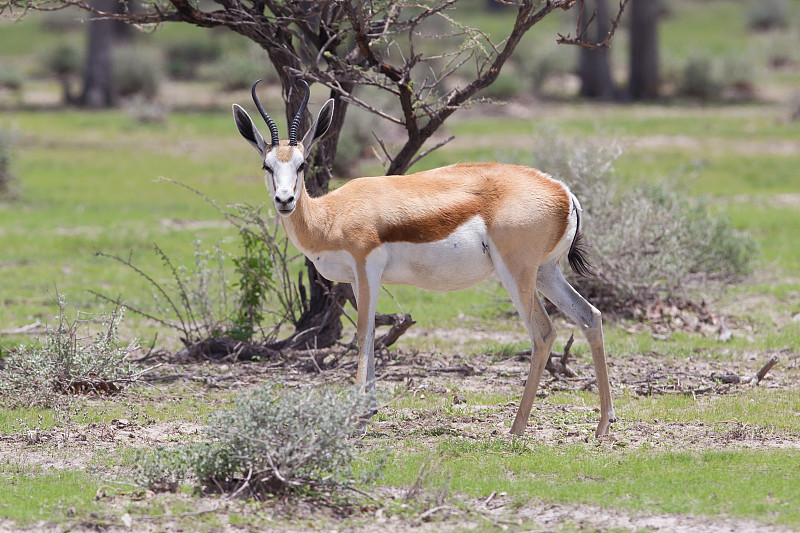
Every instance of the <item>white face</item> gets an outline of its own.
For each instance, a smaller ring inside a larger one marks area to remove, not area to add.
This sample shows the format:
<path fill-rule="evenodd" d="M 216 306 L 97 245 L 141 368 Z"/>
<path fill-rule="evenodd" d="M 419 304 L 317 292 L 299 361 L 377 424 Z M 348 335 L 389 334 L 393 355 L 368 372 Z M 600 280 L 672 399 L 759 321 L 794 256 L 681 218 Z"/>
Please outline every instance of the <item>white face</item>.
<path fill-rule="evenodd" d="M 277 211 L 282 216 L 290 216 L 295 209 L 303 187 L 304 171 L 306 164 L 304 160 L 302 145 L 297 146 L 280 145 L 269 150 L 265 156 L 264 167 L 266 184 Z"/>

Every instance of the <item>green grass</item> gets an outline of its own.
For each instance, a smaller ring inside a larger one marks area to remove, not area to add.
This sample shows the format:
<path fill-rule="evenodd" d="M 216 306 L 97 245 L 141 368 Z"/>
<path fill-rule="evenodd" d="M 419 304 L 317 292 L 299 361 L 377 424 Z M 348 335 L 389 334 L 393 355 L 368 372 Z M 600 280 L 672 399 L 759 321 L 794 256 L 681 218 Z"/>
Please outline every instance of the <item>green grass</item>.
<path fill-rule="evenodd" d="M 768 433 L 789 432 L 795 434 L 800 433 L 800 399 L 796 392 L 788 390 L 772 390 L 761 388 L 753 388 L 722 395 L 701 396 L 695 399 L 690 395 L 667 395 L 646 397 L 622 396 L 615 401 L 615 409 L 620 417 L 631 422 L 650 422 L 655 421 L 695 423 L 711 425 L 734 420 L 755 430 Z"/>
<path fill-rule="evenodd" d="M 0 499 L 0 517 L 10 519 L 21 525 L 31 524 L 39 521 L 50 522 L 57 517 L 74 517 L 87 516 L 98 508 L 99 504 L 94 499 L 101 481 L 85 472 L 68 470 L 45 470 L 38 468 L 20 466 L 13 463 L 0 464 L 0 482 L 4 486 Z"/>
<path fill-rule="evenodd" d="M 604 507 L 620 507 L 636 511 L 745 517 L 768 523 L 800 525 L 800 489 L 795 475 L 800 467 L 800 451 L 755 451 L 751 450 L 653 453 L 649 452 L 620 453 L 598 450 L 593 444 L 562 447 L 529 445 L 516 441 L 470 441 L 459 439 L 444 439 L 432 459 L 437 473 L 429 482 L 432 489 L 445 485 L 452 492 L 483 498 L 495 491 L 513 494 L 519 497 L 592 504 Z M 422 466 L 430 457 L 411 448 L 397 453 L 388 466 L 382 482 L 397 486 L 409 486 L 414 483 Z"/>
<path fill-rule="evenodd" d="M 59 423 L 58 416 L 54 410 L 41 408 L 16 408 L 12 409 L 0 408 L 0 435 L 5 434 L 14 434 L 26 429 L 47 430 L 51 429 Z"/>
<path fill-rule="evenodd" d="M 0 434 L 16 434 L 25 429 L 49 430 L 69 424 L 108 423 L 115 419 L 127 419 L 136 424 L 160 423 L 181 421 L 200 424 L 204 423 L 210 414 L 232 403 L 236 394 L 231 392 L 206 392 L 201 395 L 191 388 L 180 384 L 161 388 L 155 395 L 151 389 L 141 389 L 124 392 L 122 396 L 115 398 L 76 397 L 68 407 L 58 412 L 52 409 L 30 408 L 0 409 Z"/>

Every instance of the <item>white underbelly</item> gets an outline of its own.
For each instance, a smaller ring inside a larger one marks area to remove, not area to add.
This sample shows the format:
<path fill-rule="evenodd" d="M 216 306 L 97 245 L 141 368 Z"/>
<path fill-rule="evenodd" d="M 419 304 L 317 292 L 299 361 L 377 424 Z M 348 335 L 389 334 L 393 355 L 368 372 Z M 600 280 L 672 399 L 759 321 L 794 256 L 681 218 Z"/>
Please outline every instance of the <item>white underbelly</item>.
<path fill-rule="evenodd" d="M 338 282 L 355 283 L 355 261 L 350 253 L 343 251 L 328 251 L 315 254 L 310 257 L 318 272 L 325 278 L 331 281 Z"/>
<path fill-rule="evenodd" d="M 382 245 L 385 250 L 387 262 L 382 278 L 382 284 L 406 284 L 428 289 L 448 291 L 464 289 L 473 286 L 495 272 L 489 253 L 489 239 L 484 221 L 479 217 L 473 217 L 445 239 L 429 243 L 421 243 L 395 242 Z"/>
<path fill-rule="evenodd" d="M 471 287 L 494 273 L 494 266 L 489 253 L 490 243 L 485 224 L 479 216 L 466 222 L 449 236 L 441 240 L 429 243 L 392 242 L 383 244 L 372 252 L 366 261 L 374 260 L 384 265 L 381 280 L 382 284 L 405 284 L 433 290 L 452 291 Z M 322 276 L 331 281 L 355 283 L 355 259 L 347 251 L 327 251 L 310 255 L 317 270 Z"/>

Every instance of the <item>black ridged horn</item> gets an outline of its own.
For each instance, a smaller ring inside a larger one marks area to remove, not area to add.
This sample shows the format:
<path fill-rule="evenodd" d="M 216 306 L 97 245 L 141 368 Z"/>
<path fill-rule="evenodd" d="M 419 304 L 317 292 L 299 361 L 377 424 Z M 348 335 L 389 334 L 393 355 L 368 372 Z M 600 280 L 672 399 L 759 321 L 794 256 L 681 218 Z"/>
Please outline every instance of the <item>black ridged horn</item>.
<path fill-rule="evenodd" d="M 301 120 L 310 96 L 310 89 L 308 83 L 301 79 L 299 81 L 305 88 L 305 95 L 300 107 L 291 124 L 289 132 L 289 146 L 297 146 L 298 142 L 297 138 L 299 125 Z"/>
<path fill-rule="evenodd" d="M 271 134 L 271 145 L 276 147 L 279 143 L 279 136 L 276 124 L 266 112 L 258 99 L 256 92 L 256 88 L 261 79 L 259 79 L 252 85 L 251 92 L 254 102 L 260 114 L 267 124 Z"/>

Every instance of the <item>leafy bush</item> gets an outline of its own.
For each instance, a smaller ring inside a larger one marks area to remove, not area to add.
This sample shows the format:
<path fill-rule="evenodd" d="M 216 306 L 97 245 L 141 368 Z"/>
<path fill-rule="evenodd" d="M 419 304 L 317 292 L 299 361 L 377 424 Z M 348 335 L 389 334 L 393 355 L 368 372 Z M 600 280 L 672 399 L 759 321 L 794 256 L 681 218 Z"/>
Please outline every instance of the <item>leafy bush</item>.
<path fill-rule="evenodd" d="M 167 72 L 171 77 L 179 79 L 193 79 L 197 77 L 198 69 L 202 66 L 218 59 L 222 54 L 223 49 L 220 41 L 211 34 L 211 39 L 206 32 L 202 34 L 191 34 L 197 37 L 190 37 L 168 44 L 165 51 Z"/>
<path fill-rule="evenodd" d="M 83 64 L 83 58 L 81 52 L 73 45 L 66 43 L 62 43 L 46 52 L 44 59 L 47 68 L 53 73 L 60 77 L 69 76 L 79 73 Z"/>
<path fill-rule="evenodd" d="M 796 31 L 791 31 L 772 34 L 766 39 L 765 46 L 765 53 L 768 63 L 771 67 L 780 68 L 790 67 L 800 62 L 800 51 L 796 45 L 800 40 L 800 32 Z"/>
<path fill-rule="evenodd" d="M 481 91 L 481 95 L 490 98 L 503 101 L 512 99 L 518 95 L 523 89 L 523 84 L 519 77 L 519 74 L 502 70 L 495 81 L 485 89 Z"/>
<path fill-rule="evenodd" d="M 232 337 L 239 340 L 250 341 L 264 319 L 264 305 L 274 283 L 273 275 L 274 267 L 267 243 L 250 230 L 243 230 L 239 232 L 243 242 L 242 255 L 232 258 L 239 278 L 235 286 L 239 288 L 239 297 L 230 333 Z"/>
<path fill-rule="evenodd" d="M 574 282 L 603 309 L 625 313 L 630 300 L 666 297 L 689 298 L 696 289 L 728 284 L 751 272 L 756 250 L 754 242 L 749 236 L 735 229 L 726 216 L 715 214 L 701 201 L 692 200 L 676 188 L 665 184 L 619 188 L 613 164 L 622 151 L 616 143 L 603 140 L 587 140 L 569 139 L 554 135 L 536 149 L 534 157 L 538 167 L 564 180 L 581 201 L 584 209 L 583 221 L 592 247 L 591 261 L 596 271 L 588 278 L 572 278 Z"/>
<path fill-rule="evenodd" d="M 790 18 L 789 0 L 761 0 L 755 3 L 747 15 L 747 25 L 749 29 L 759 31 L 767 31 L 777 29 L 782 29 L 788 27 Z"/>
<path fill-rule="evenodd" d="M 190 267 L 183 265 L 176 265 L 158 245 L 154 245 L 154 252 L 166 267 L 172 277 L 171 283 L 159 282 L 151 275 L 132 263 L 129 259 L 98 253 L 98 255 L 110 258 L 132 269 L 150 283 L 153 290 L 152 301 L 155 307 L 153 311 L 145 310 L 134 305 L 127 306 L 130 310 L 180 332 L 182 342 L 188 346 L 198 341 L 221 335 L 226 330 L 230 315 L 226 275 L 224 269 L 225 254 L 219 247 L 212 250 L 201 250 L 199 241 L 195 241 L 194 265 Z M 121 306 L 121 300 L 110 298 L 102 294 L 92 291 L 96 296 Z"/>
<path fill-rule="evenodd" d="M 12 64 L 6 64 L 0 63 L 0 87 L 14 91 L 19 91 L 22 87 L 25 81 L 25 77 L 21 70 L 16 66 Z"/>
<path fill-rule="evenodd" d="M 169 106 L 157 100 L 149 99 L 141 94 L 137 94 L 123 102 L 123 108 L 127 115 L 139 124 L 163 124 L 170 113 Z"/>
<path fill-rule="evenodd" d="M 724 86 L 718 66 L 710 56 L 702 53 L 694 53 L 687 61 L 683 69 L 682 76 L 679 88 L 679 93 L 686 96 L 707 100 L 718 98 L 720 97 Z"/>
<path fill-rule="evenodd" d="M 358 428 L 369 405 L 368 396 L 354 389 L 343 390 L 314 386 L 290 389 L 269 383 L 238 397 L 232 410 L 218 412 L 212 416 L 206 430 L 209 441 L 169 450 L 163 448 L 142 454 L 138 475 L 141 483 L 152 488 L 175 489 L 180 482 L 193 481 L 201 491 L 246 495 L 259 498 L 267 495 L 308 489 L 330 491 L 348 487 L 353 482 L 359 457 L 352 435 Z M 362 469 L 366 477 L 376 474 Z"/>
<path fill-rule="evenodd" d="M 14 157 L 14 149 L 17 138 L 17 134 L 15 130 L 9 127 L 0 127 L 0 197 L 12 194 L 12 186 L 14 182 L 14 177 L 12 169 L 12 165 Z"/>
<path fill-rule="evenodd" d="M 354 177 L 358 170 L 357 165 L 364 158 L 372 155 L 370 149 L 378 144 L 373 132 L 380 131 L 380 123 L 382 119 L 376 115 L 352 105 L 348 113 L 347 127 L 342 129 L 337 147 L 333 173 L 344 178 Z"/>
<path fill-rule="evenodd" d="M 126 346 L 120 346 L 117 337 L 119 325 L 123 317 L 123 308 L 117 308 L 111 315 L 102 317 L 103 330 L 93 336 L 81 331 L 90 319 L 81 319 L 81 313 L 71 321 L 66 316 L 66 299 L 58 294 L 59 322 L 57 328 L 47 328 L 44 339 L 36 344 L 15 348 L 6 359 L 6 367 L 0 374 L 0 403 L 9 406 L 36 406 L 53 407 L 66 402 L 69 395 L 90 392 L 114 393 L 122 389 L 120 383 L 134 380 L 137 376 L 134 367 L 126 357 L 139 346 L 134 342 Z"/>
<path fill-rule="evenodd" d="M 114 50 L 114 59 L 113 76 L 115 87 L 120 96 L 129 96 L 140 94 L 149 99 L 153 98 L 157 95 L 163 78 L 163 61 L 161 55 L 154 49 L 136 46 L 123 46 Z"/>
<path fill-rule="evenodd" d="M 259 47 L 249 44 L 245 50 L 227 54 L 214 64 L 213 71 L 214 78 L 222 84 L 224 90 L 234 90 L 249 89 L 255 79 L 263 79 L 265 84 L 277 84 L 278 78 L 264 50 Z"/>
<path fill-rule="evenodd" d="M 722 57 L 713 57 L 703 52 L 695 52 L 687 60 L 679 76 L 678 91 L 680 95 L 706 100 L 732 99 L 736 100 L 749 99 L 755 96 L 756 65 L 758 61 L 752 54 L 747 53 Z"/>
<path fill-rule="evenodd" d="M 789 112 L 789 120 L 793 122 L 800 119 L 800 93 L 796 94 L 791 98 Z"/>
<path fill-rule="evenodd" d="M 534 94 L 541 94 L 544 86 L 548 79 L 557 74 L 566 74 L 574 71 L 576 67 L 575 55 L 571 50 L 552 41 L 547 41 L 530 46 L 525 50 L 518 50 L 512 57 L 518 77 L 530 92 Z"/>
<path fill-rule="evenodd" d="M 289 255 L 287 238 L 277 236 L 279 225 L 268 222 L 255 210 L 246 206 L 236 206 L 234 212 L 220 211 L 237 229 L 243 241 L 242 255 L 234 256 L 217 247 L 211 250 L 202 250 L 200 241 L 195 241 L 194 265 L 176 265 L 159 246 L 154 246 L 155 253 L 166 267 L 172 279 L 163 283 L 127 259 L 116 256 L 98 253 L 130 268 L 149 282 L 152 288 L 152 305 L 145 307 L 130 303 L 126 304 L 130 310 L 180 332 L 182 342 L 188 347 L 205 340 L 223 337 L 249 341 L 258 333 L 264 343 L 274 341 L 284 321 L 295 321 L 302 308 L 298 291 L 291 279 L 288 267 Z M 239 278 L 233 285 L 239 291 L 232 291 L 228 280 L 230 259 Z M 264 328 L 262 321 L 269 314 L 277 315 L 276 323 Z M 96 295 L 119 306 L 123 300 L 92 291 Z M 185 186 L 218 208 L 215 203 L 197 191 Z"/>

